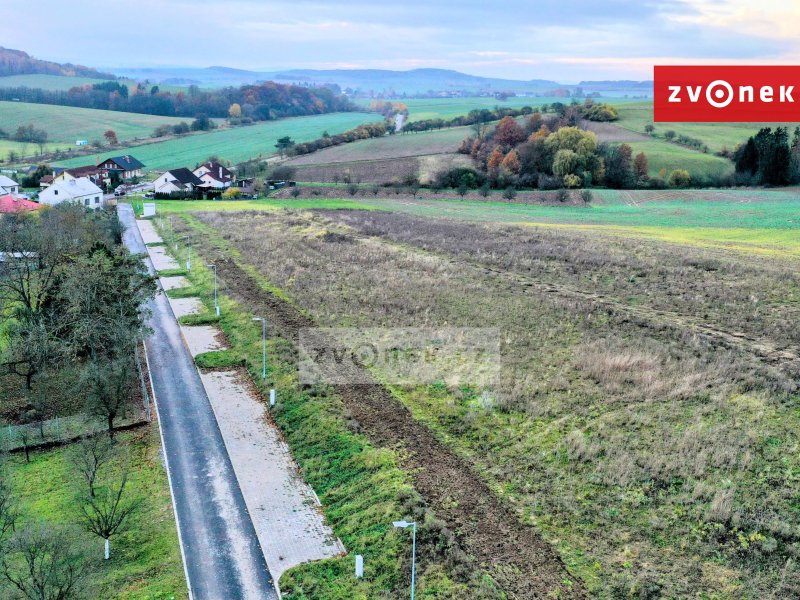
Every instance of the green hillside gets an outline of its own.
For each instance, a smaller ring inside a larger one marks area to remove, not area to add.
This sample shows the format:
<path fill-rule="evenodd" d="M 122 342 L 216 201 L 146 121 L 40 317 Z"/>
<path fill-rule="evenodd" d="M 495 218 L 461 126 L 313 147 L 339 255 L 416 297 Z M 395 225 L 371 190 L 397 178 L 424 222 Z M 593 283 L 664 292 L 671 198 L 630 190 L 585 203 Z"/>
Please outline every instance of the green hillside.
<path fill-rule="evenodd" d="M 223 130 L 135 147 L 129 150 L 151 170 L 161 170 L 194 165 L 213 155 L 235 162 L 242 161 L 260 156 L 270 156 L 276 153 L 275 142 L 280 137 L 289 136 L 296 142 L 308 141 L 321 137 L 325 131 L 331 134 L 342 132 L 364 123 L 375 121 L 378 115 L 366 113 L 333 113 L 264 122 L 250 126 Z M 82 157 L 59 162 L 59 166 L 78 166 L 92 161 L 92 157 Z M 113 150 L 116 154 L 128 152 L 124 147 Z"/>

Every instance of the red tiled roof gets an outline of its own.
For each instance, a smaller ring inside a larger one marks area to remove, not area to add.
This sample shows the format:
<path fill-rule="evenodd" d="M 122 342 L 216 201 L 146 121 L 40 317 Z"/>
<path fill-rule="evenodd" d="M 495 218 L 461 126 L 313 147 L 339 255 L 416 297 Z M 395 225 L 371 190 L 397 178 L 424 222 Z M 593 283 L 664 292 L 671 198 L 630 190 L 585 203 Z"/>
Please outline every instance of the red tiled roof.
<path fill-rule="evenodd" d="M 8 195 L 0 197 L 0 213 L 13 213 L 37 210 L 40 208 L 40 204 L 28 200 L 16 198 L 12 196 Z"/>

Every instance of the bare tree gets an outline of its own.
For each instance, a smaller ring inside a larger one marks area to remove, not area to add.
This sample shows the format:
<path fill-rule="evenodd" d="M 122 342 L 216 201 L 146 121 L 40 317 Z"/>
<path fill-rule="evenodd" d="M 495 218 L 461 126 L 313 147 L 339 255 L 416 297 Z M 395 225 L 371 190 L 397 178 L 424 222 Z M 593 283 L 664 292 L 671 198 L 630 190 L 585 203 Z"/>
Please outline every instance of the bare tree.
<path fill-rule="evenodd" d="M 41 525 L 27 528 L 17 533 L 6 549 L 0 561 L 2 575 L 24 600 L 73 600 L 90 596 L 86 587 L 90 566 L 78 537 L 68 529 Z"/>
<path fill-rule="evenodd" d="M 103 359 L 91 361 L 84 367 L 81 377 L 81 382 L 86 394 L 87 413 L 103 418 L 106 422 L 109 438 L 113 439 L 115 420 L 126 413 L 130 404 L 130 390 L 132 389 L 134 372 L 132 356 L 122 356 L 113 360 Z"/>
<path fill-rule="evenodd" d="M 77 445 L 72 449 L 71 460 L 76 469 L 87 484 L 90 498 L 94 498 L 97 479 L 101 469 L 113 460 L 116 454 L 114 444 L 108 437 L 101 435 L 88 435 Z"/>
<path fill-rule="evenodd" d="M 106 560 L 110 558 L 110 537 L 124 530 L 129 517 L 138 509 L 140 504 L 138 500 L 124 502 L 123 498 L 128 476 L 128 472 L 126 467 L 118 484 L 104 487 L 98 487 L 94 497 L 86 497 L 81 506 L 83 528 L 105 540 L 105 549 L 104 556 Z"/>
<path fill-rule="evenodd" d="M 10 487 L 4 477 L 0 473 L 0 545 L 4 541 L 9 534 L 14 531 L 18 515 Z"/>

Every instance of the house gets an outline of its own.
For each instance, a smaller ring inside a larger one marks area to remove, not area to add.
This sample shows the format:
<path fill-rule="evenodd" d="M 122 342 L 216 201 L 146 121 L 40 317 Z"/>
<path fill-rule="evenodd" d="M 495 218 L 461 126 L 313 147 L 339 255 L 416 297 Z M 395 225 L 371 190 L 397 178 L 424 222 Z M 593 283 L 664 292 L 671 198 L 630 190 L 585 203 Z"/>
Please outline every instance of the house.
<path fill-rule="evenodd" d="M 4 214 L 24 212 L 37 210 L 41 207 L 38 203 L 28 200 L 10 195 L 0 196 L 0 214 Z"/>
<path fill-rule="evenodd" d="M 95 184 L 101 187 L 110 182 L 97 166 L 91 165 L 62 170 L 59 172 L 54 171 L 52 178 L 49 183 L 73 180 L 71 179 L 87 178 Z"/>
<path fill-rule="evenodd" d="M 142 176 L 142 170 L 145 165 L 129 154 L 124 156 L 110 157 L 98 163 L 97 167 L 104 176 L 109 179 L 114 175 L 123 180 L 129 179 Z"/>
<path fill-rule="evenodd" d="M 39 193 L 39 203 L 53 206 L 65 202 L 78 202 L 87 207 L 94 209 L 102 206 L 103 196 L 103 191 L 95 184 L 87 178 L 79 178 L 66 181 L 55 182 Z"/>
<path fill-rule="evenodd" d="M 20 190 L 19 184 L 5 175 L 0 174 L 0 195 L 18 195 Z"/>
<path fill-rule="evenodd" d="M 187 168 L 179 168 L 166 172 L 154 181 L 154 192 L 157 193 L 167 194 L 179 192 L 192 192 L 195 188 L 203 186 L 203 181 Z"/>
<path fill-rule="evenodd" d="M 65 169 L 60 167 L 54 167 L 52 175 L 48 175 L 44 176 L 40 179 L 40 189 L 43 189 L 51 185 L 56 177 L 65 171 Z"/>
<path fill-rule="evenodd" d="M 204 187 L 217 188 L 228 188 L 232 186 L 234 178 L 231 171 L 216 161 L 207 161 L 198 167 L 193 171 L 194 175 L 201 179 L 204 183 Z"/>

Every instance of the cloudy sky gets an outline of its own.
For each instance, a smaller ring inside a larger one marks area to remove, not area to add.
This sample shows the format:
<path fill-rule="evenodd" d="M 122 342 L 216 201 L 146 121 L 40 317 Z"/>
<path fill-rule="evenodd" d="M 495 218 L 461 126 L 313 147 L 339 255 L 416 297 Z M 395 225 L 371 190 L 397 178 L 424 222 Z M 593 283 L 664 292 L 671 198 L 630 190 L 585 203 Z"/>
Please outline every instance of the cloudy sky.
<path fill-rule="evenodd" d="M 174 66 L 201 67 L 215 65 L 262 70 L 293 68 L 382 68 L 403 70 L 420 67 L 451 68 L 474 74 L 523 79 L 546 78 L 570 83 L 584 79 L 651 78 L 653 64 L 714 63 L 793 64 L 800 60 L 800 42 L 795 30 L 800 14 L 796 0 L 512 0 L 491 3 L 484 0 L 408 0 L 404 2 L 292 0 L 99 0 L 1 0 L 0 45 L 25 50 L 39 58 L 99 67 Z"/>

